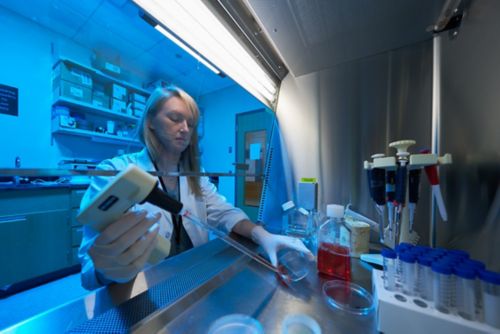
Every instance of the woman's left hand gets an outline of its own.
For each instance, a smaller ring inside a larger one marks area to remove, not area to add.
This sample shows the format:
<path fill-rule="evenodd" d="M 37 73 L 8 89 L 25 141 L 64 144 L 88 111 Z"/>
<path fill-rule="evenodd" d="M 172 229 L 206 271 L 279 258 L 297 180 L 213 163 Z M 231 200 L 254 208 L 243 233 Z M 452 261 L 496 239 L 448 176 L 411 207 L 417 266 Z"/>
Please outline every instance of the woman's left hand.
<path fill-rule="evenodd" d="M 302 241 L 296 238 L 292 237 L 268 233 L 262 226 L 255 226 L 251 232 L 252 240 L 262 246 L 268 255 L 271 263 L 276 267 L 278 263 L 277 256 L 278 251 L 285 248 L 289 248 L 304 253 L 312 260 L 314 259 L 314 256 L 309 249 L 306 248 Z"/>

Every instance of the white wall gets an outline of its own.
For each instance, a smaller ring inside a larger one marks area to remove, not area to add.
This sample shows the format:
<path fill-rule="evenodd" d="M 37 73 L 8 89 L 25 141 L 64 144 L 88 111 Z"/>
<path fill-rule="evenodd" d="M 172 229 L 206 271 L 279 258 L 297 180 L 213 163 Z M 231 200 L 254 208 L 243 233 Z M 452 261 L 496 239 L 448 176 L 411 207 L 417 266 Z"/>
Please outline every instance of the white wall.
<path fill-rule="evenodd" d="M 62 159 L 83 158 L 100 160 L 117 154 L 118 146 L 96 143 L 84 138 L 65 136 L 51 137 L 52 66 L 59 55 L 90 65 L 90 59 L 91 51 L 67 39 L 12 12 L 0 7 L 0 34 L 2 43 L 0 55 L 0 84 L 17 87 L 19 91 L 19 116 L 15 117 L 10 115 L 0 114 L 0 167 L 14 167 L 15 156 L 20 156 L 22 167 L 27 168 L 32 167 L 41 168 L 56 167 L 58 162 Z"/>
<path fill-rule="evenodd" d="M 239 86 L 235 85 L 203 96 L 198 101 L 200 106 L 203 110 L 205 116 L 204 123 L 204 136 L 201 142 L 201 147 L 204 151 L 202 155 L 202 162 L 203 166 L 207 172 L 235 172 L 233 163 L 235 162 L 235 130 L 236 114 L 251 111 L 265 107 L 262 103 L 252 96 Z M 235 203 L 235 181 L 234 177 L 220 177 L 219 192 L 225 196 L 230 203 Z"/>

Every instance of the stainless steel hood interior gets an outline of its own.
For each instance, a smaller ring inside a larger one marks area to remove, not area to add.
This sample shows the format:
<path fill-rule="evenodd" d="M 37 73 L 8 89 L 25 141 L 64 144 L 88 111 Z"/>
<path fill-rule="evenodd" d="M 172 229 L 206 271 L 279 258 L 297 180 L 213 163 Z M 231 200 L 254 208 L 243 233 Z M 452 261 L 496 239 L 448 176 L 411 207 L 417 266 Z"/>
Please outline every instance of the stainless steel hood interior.
<path fill-rule="evenodd" d="M 332 67 L 338 64 L 409 45 L 431 38 L 432 34 L 428 30 L 435 22 L 445 1 L 439 0 L 306 0 L 245 0 L 291 72 L 295 77 Z"/>

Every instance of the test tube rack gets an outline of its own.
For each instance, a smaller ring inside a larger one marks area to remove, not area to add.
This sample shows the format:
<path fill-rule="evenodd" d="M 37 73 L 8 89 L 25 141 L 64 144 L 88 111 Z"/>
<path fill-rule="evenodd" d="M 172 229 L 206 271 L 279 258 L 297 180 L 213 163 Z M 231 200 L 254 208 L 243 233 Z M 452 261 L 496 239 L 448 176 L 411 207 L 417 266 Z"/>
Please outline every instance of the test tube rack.
<path fill-rule="evenodd" d="M 387 171 L 392 170 L 396 170 L 398 166 L 398 157 L 404 157 L 407 161 L 406 165 L 409 173 L 410 170 L 423 168 L 427 166 L 448 165 L 452 163 L 452 156 L 449 152 L 441 156 L 431 153 L 409 153 L 408 148 L 417 142 L 413 140 L 398 140 L 400 141 L 391 142 L 388 146 L 397 150 L 396 156 L 386 156 L 382 153 L 372 154 L 372 161 L 364 161 L 364 168 L 365 170 L 377 168 L 383 169 Z M 397 240 L 391 239 L 386 235 L 384 243 L 389 247 L 394 248 L 398 242 L 408 242 L 414 244 L 418 241 L 413 237 L 416 233 L 411 234 L 409 227 L 409 214 L 408 205 L 403 206 L 400 229 L 399 239 Z M 406 202 L 407 204 L 409 195 L 408 190 L 408 177 L 406 177 Z"/>
<path fill-rule="evenodd" d="M 487 324 L 476 321 L 470 321 L 453 314 L 445 314 L 433 308 L 432 304 L 414 296 L 408 296 L 396 291 L 389 291 L 384 288 L 383 277 L 383 271 L 374 269 L 372 272 L 372 291 L 377 302 L 377 331 L 387 334 L 397 334 L 402 333 L 409 334 L 432 333 L 476 334 L 491 334 L 495 333 L 500 334 L 500 329 L 497 329 Z"/>

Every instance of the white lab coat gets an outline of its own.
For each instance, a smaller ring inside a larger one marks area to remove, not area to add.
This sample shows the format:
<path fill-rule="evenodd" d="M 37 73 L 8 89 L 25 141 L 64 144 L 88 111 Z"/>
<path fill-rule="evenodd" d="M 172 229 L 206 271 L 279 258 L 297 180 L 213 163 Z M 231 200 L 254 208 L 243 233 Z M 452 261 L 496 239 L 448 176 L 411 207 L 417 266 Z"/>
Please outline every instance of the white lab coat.
<path fill-rule="evenodd" d="M 228 203 L 224 197 L 217 193 L 215 186 L 209 181 L 208 177 L 201 177 L 200 182 L 202 197 L 196 197 L 190 188 L 186 177 L 179 177 L 180 200 L 186 209 L 198 217 L 219 228 L 230 232 L 238 222 L 249 217 L 244 212 Z M 98 233 L 84 225 L 82 242 L 79 251 L 79 258 L 82 264 L 82 285 L 90 290 L 101 286 L 95 275 L 93 263 L 87 252 Z M 131 163 L 147 171 L 156 170 L 145 148 L 141 152 L 124 155 L 106 160 L 99 164 L 98 169 L 111 170 L 123 170 Z M 160 229 L 158 233 L 170 240 L 173 228 L 171 214 L 149 203 L 145 203 L 141 205 L 135 205 L 133 210 L 145 209 L 152 214 L 160 211 L 161 215 L 159 222 Z M 205 243 L 209 240 L 208 231 L 188 221 L 183 220 L 183 225 L 192 242 L 195 247 Z M 92 177 L 91 183 L 82 200 L 80 207 L 82 208 L 109 182 L 110 177 Z"/>

